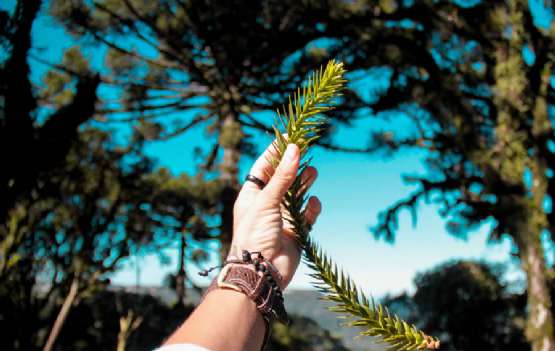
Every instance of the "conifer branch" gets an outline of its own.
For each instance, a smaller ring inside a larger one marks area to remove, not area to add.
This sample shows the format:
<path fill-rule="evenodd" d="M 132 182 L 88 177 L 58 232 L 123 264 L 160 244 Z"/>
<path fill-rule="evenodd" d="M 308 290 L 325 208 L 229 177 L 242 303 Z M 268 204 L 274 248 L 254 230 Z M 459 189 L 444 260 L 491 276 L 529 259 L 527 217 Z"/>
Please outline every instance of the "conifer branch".
<path fill-rule="evenodd" d="M 311 276 L 316 279 L 315 287 L 324 295 L 324 299 L 334 302 L 335 306 L 330 308 L 330 311 L 351 315 L 351 320 L 347 325 L 366 328 L 360 335 L 374 336 L 390 344 L 388 351 L 404 351 L 434 349 L 439 348 L 439 340 L 425 334 L 414 326 L 389 313 L 387 309 L 364 296 L 354 283 L 308 236 L 311 227 L 306 223 L 303 211 L 307 201 L 306 188 L 302 182 L 301 175 L 310 161 L 304 159 L 309 148 L 319 136 L 322 124 L 327 120 L 323 114 L 333 108 L 329 105 L 334 97 L 338 97 L 346 81 L 343 77 L 345 71 L 342 63 L 331 60 L 325 68 L 313 73 L 304 87 L 297 90 L 289 100 L 289 106 L 283 108 L 283 112 L 277 111 L 277 123 L 281 129 L 274 125 L 276 156 L 269 161 L 276 167 L 290 142 L 296 144 L 301 151 L 302 161 L 298 176 L 284 198 L 283 205 L 287 213 L 285 218 L 294 228 L 300 247 L 304 252 L 304 257 L 308 265 L 314 272 Z"/>
<path fill-rule="evenodd" d="M 321 114 L 333 108 L 329 104 L 333 98 L 341 95 L 340 93 L 346 81 L 343 77 L 345 71 L 342 64 L 331 60 L 323 71 L 322 67 L 310 75 L 307 83 L 303 88 L 299 88 L 289 99 L 289 104 L 287 108 L 283 107 L 283 114 L 277 109 L 277 123 L 286 134 L 286 138 L 277 126 L 273 127 L 276 137 L 276 154 L 280 156 L 269 160 L 276 167 L 289 143 L 296 144 L 300 149 L 301 157 L 305 157 L 309 147 L 318 139 L 321 128 L 327 118 Z M 306 202 L 306 190 L 300 176 L 310 161 L 301 161 L 299 175 L 285 196 L 283 203 L 289 215 L 286 219 L 292 223 L 301 247 L 304 246 L 310 230 L 304 220 L 304 214 L 302 210 Z"/>
<path fill-rule="evenodd" d="M 337 266 L 318 246 L 309 239 L 305 245 L 304 256 L 307 265 L 315 272 L 310 276 L 316 279 L 314 286 L 324 295 L 323 299 L 336 303 L 333 307 L 329 308 L 330 311 L 350 315 L 351 319 L 346 325 L 366 328 L 360 335 L 377 337 L 390 345 L 386 350 L 399 351 L 434 349 L 439 348 L 439 340 L 429 336 L 418 330 L 414 325 L 410 325 L 395 315 L 390 314 L 387 308 L 366 297 L 351 278 L 341 270 Z"/>

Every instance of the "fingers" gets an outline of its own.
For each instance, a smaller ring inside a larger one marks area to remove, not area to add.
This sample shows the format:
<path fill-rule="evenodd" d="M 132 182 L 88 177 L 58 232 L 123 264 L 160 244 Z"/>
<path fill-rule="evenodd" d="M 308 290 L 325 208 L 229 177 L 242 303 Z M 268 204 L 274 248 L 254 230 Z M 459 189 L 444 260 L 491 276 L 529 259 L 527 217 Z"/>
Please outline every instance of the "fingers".
<path fill-rule="evenodd" d="M 289 144 L 274 174 L 262 192 L 268 197 L 267 201 L 274 201 L 279 203 L 287 191 L 294 181 L 299 167 L 300 151 L 297 145 L 293 144 Z"/>
<path fill-rule="evenodd" d="M 310 166 L 307 166 L 304 170 L 301 175 L 301 192 L 304 193 L 312 186 L 316 179 L 318 175 L 317 171 L 314 167 Z"/>
<path fill-rule="evenodd" d="M 307 224 L 311 226 L 315 223 L 317 218 L 321 212 L 322 207 L 320 202 L 318 198 L 313 196 L 309 199 L 305 209 L 304 214 L 306 221 Z"/>
<path fill-rule="evenodd" d="M 262 154 L 255 162 L 250 170 L 249 174 L 254 176 L 261 180 L 266 184 L 267 184 L 272 175 L 274 171 L 270 160 L 278 155 L 275 142 L 273 142 Z M 243 185 L 241 192 L 247 191 L 250 192 L 258 192 L 261 190 L 258 185 L 250 181 L 246 181 Z"/>

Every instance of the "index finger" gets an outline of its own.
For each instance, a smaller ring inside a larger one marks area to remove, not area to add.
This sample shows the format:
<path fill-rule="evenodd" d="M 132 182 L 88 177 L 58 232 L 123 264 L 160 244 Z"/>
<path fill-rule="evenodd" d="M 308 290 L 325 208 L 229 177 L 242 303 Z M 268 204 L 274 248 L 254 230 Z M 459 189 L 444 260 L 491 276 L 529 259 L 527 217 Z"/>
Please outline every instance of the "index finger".
<path fill-rule="evenodd" d="M 278 158 L 279 153 L 277 149 L 277 145 L 275 139 L 266 149 L 262 154 L 255 162 L 251 168 L 249 174 L 259 179 L 266 184 L 267 184 L 274 172 L 274 167 L 271 160 Z M 243 185 L 241 192 L 247 191 L 251 191 L 256 192 L 261 190 L 258 185 L 250 181 L 246 181 Z"/>

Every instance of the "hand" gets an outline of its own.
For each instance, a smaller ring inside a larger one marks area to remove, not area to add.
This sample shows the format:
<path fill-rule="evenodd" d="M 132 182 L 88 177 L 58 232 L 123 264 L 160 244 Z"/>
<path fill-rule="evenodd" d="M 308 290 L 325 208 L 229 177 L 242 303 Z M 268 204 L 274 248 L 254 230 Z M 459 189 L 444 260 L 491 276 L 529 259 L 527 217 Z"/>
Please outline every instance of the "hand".
<path fill-rule="evenodd" d="M 232 255 L 240 257 L 240 250 L 259 251 L 275 266 L 284 279 L 280 284 L 282 291 L 289 284 L 298 266 L 300 259 L 300 252 L 293 229 L 290 224 L 282 219 L 285 214 L 281 202 L 288 189 L 294 181 L 299 168 L 300 152 L 298 147 L 293 144 L 289 144 L 282 160 L 275 171 L 269 161 L 269 157 L 274 157 L 276 153 L 273 143 L 258 159 L 249 173 L 268 184 L 262 189 L 252 182 L 248 181 L 244 184 L 237 198 L 234 209 L 234 234 L 232 242 Z M 313 225 L 321 210 L 320 201 L 315 197 L 311 197 L 308 201 L 304 214 L 308 224 Z M 311 186 L 317 177 L 316 169 L 308 166 L 301 175 L 303 182 L 307 188 Z"/>

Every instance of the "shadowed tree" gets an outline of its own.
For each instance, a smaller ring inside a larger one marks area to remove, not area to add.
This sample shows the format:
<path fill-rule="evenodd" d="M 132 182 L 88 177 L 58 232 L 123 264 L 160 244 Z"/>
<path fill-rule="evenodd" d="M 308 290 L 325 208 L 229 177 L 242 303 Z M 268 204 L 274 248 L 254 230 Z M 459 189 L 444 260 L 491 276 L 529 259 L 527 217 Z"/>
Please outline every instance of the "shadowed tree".
<path fill-rule="evenodd" d="M 146 184 L 140 178 L 151 169 L 151 163 L 135 150 L 115 147 L 111 142 L 107 133 L 96 130 L 81 131 L 64 161 L 63 166 L 49 172 L 49 178 L 37 178 L 38 187 L 51 191 L 52 195 L 19 200 L 15 212 L 11 211 L 9 215 L 12 224 L 7 232 L 1 227 L 3 256 L 8 258 L 10 264 L 6 265 L 0 276 L 4 289 L 2 298 L 12 302 L 14 306 L 3 311 L 10 322 L 9 328 L 15 328 L 16 332 L 12 334 L 13 348 L 31 349 L 46 342 L 46 350 L 51 348 L 72 306 L 83 296 L 103 287 L 107 281 L 107 275 L 119 268 L 121 260 L 128 257 L 133 248 L 144 243 L 152 242 L 154 236 L 147 231 L 125 228 L 128 216 L 133 216 L 139 206 Z M 141 217 L 146 230 L 154 229 L 155 224 L 147 217 Z M 44 328 L 51 329 L 48 342 L 37 332 Z M 16 286 L 22 292 L 16 295 L 13 290 Z M 13 241 L 14 233 L 23 233 Z"/>
<path fill-rule="evenodd" d="M 153 183 L 154 191 L 151 198 L 146 200 L 155 205 L 152 210 L 166 233 L 173 233 L 168 236 L 168 243 L 158 242 L 161 247 L 168 247 L 177 242 L 178 264 L 176 273 L 169 276 L 169 285 L 175 290 L 178 304 L 185 305 L 186 282 L 188 279 L 186 266 L 188 262 L 199 264 L 208 260 L 207 248 L 201 245 L 211 239 L 217 239 L 217 227 L 213 224 L 217 219 L 218 202 L 220 190 L 220 184 L 217 180 L 207 181 L 200 178 L 192 178 L 184 174 L 176 177 L 171 175 L 167 169 L 161 169 L 150 177 Z"/>
<path fill-rule="evenodd" d="M 555 163 L 555 135 L 553 130 L 555 91 L 552 81 L 555 40 L 554 26 L 547 28 L 538 26 L 540 15 L 548 18 L 552 10 L 547 7 L 534 15 L 527 1 L 512 0 L 464 3 L 447 1 L 421 1 L 410 3 L 387 1 L 391 6 L 383 9 L 392 20 L 381 22 L 375 20 L 381 13 L 369 4 L 340 29 L 345 36 L 345 55 L 352 58 L 350 65 L 356 68 L 381 69 L 389 83 L 372 89 L 375 100 L 369 103 L 375 116 L 388 120 L 390 125 L 373 131 L 370 149 L 390 154 L 408 149 L 422 150 L 428 173 L 406 177 L 407 181 L 418 185 L 417 191 L 382 213 L 374 232 L 377 236 L 393 240 L 397 226 L 397 217 L 400 211 L 408 208 L 416 220 L 416 208 L 421 201 L 439 204 L 441 215 L 447 218 L 449 232 L 462 236 L 481 225 L 491 224 L 490 238 L 494 240 L 505 236 L 512 239 L 527 279 L 528 314 L 526 335 L 534 351 L 555 349 L 551 303 L 547 282 L 545 254 L 541 239 L 543 233 L 555 234 L 555 216 L 549 205 L 555 193 L 553 170 Z M 363 30 L 363 23 L 371 23 L 372 29 Z"/>
<path fill-rule="evenodd" d="M 192 311 L 194 306 L 169 306 L 166 301 L 151 295 L 135 294 L 123 291 L 104 291 L 92 296 L 85 298 L 72 312 L 68 318 L 67 328 L 60 337 L 59 350 L 113 350 L 118 342 L 121 315 L 128 316 L 132 313 L 135 318 L 142 318 L 142 322 L 127 339 L 127 350 L 134 351 L 149 351 L 159 346 L 168 335 L 175 330 Z M 272 351 L 290 350 L 343 351 L 347 350 L 338 339 L 332 336 L 328 330 L 322 328 L 313 319 L 292 315 L 290 327 L 274 324 L 267 350 Z"/>
<path fill-rule="evenodd" d="M 50 71 L 43 78 L 44 86 L 34 88 L 29 79 L 30 32 L 40 6 L 41 1 L 18 1 L 12 15 L 0 10 L 0 43 L 5 50 L 0 67 L 0 142 L 5 168 L 0 176 L 0 273 L 3 325 L 10 335 L 9 346 L 16 349 L 32 349 L 44 346 L 45 351 L 52 349 L 71 309 L 84 297 L 105 288 L 109 275 L 121 267 L 121 262 L 133 254 L 156 253 L 188 235 L 198 242 L 211 238 L 211 229 L 205 222 L 210 216 L 219 187 L 218 183 L 185 176 L 175 177 L 164 170 L 153 171 L 152 163 L 142 152 L 145 132 L 138 126 L 132 130 L 129 146 L 116 143 L 108 129 L 94 129 L 89 122 L 95 113 L 96 93 L 99 77 L 91 73 L 88 62 L 76 47 L 67 50 L 61 63 L 72 75 Z M 184 284 L 185 268 L 183 258 L 179 272 Z M 185 252 L 185 241 L 181 240 L 181 253 Z"/>
<path fill-rule="evenodd" d="M 29 196 L 33 192 L 36 197 L 38 190 L 36 182 L 40 175 L 56 168 L 65 159 L 72 141 L 77 138 L 77 128 L 93 116 L 96 99 L 96 89 L 100 79 L 85 68 L 78 78 L 74 78 L 75 88 L 64 104 L 45 116 L 39 116 L 37 109 L 37 98 L 29 78 L 28 54 L 31 47 L 31 31 L 33 23 L 42 2 L 38 0 L 18 1 L 12 16 L 4 11 L 0 11 L 0 43 L 5 52 L 0 63 L 0 142 L 2 170 L 0 174 L 0 221 L 5 221 L 8 212 L 20 198 Z"/>
<path fill-rule="evenodd" d="M 123 121 L 139 124 L 150 131 L 149 139 L 166 139 L 196 127 L 204 127 L 213 137 L 207 140 L 208 151 L 203 165 L 206 170 L 217 169 L 222 187 L 220 195 L 221 217 L 220 236 L 223 255 L 227 254 L 232 228 L 232 209 L 238 187 L 238 162 L 242 154 L 252 154 L 251 135 L 256 131 L 271 132 L 271 118 L 258 112 L 272 110 L 283 101 L 284 96 L 300 83 L 308 71 L 337 53 L 321 49 L 310 49 L 306 46 L 330 33 L 320 19 L 326 19 L 333 11 L 350 8 L 342 4 L 330 7 L 317 2 L 279 1 L 262 2 L 258 1 L 171 1 L 151 2 L 124 0 L 88 2 L 80 1 L 52 1 L 51 13 L 62 22 L 71 33 L 79 36 L 84 43 L 91 42 L 107 47 L 106 64 L 110 69 L 103 77 L 103 82 L 117 88 L 121 93 L 118 101 L 105 101 L 103 112 L 108 122 Z M 357 95 L 348 94 L 344 106 L 333 113 L 335 120 L 343 120 L 358 102 Z M 324 139 L 321 144 L 334 148 Z"/>
<path fill-rule="evenodd" d="M 152 162 L 142 154 L 140 145 L 125 147 L 114 144 L 109 133 L 87 128 L 79 133 L 79 137 L 70 150 L 63 167 L 50 171 L 50 178 L 38 180 L 39 187 L 56 189 L 56 196 L 19 201 L 16 212 L 10 212 L 11 224 L 7 233 L 2 230 L 2 258 L 8 257 L 8 264 L 4 265 L 0 279 L 2 283 L 2 301 L 10 307 L 2 311 L 3 321 L 10 321 L 5 330 L 14 330 L 10 344 L 16 349 L 31 349 L 44 344 L 44 350 L 52 349 L 73 306 L 78 304 L 81 299 L 105 289 L 110 274 L 121 268 L 121 264 L 128 256 L 159 252 L 169 247 L 185 234 L 189 234 L 188 242 L 201 242 L 211 238 L 209 225 L 204 222 L 210 218 L 210 208 L 214 206 L 209 193 L 217 193 L 217 188 L 200 179 L 192 180 L 185 176 L 173 177 L 165 170 L 152 172 Z M 21 232 L 22 236 L 13 236 Z"/>
<path fill-rule="evenodd" d="M 417 291 L 412 295 L 403 294 L 392 297 L 387 297 L 384 302 L 391 310 L 414 322 L 420 327 L 439 337 L 442 343 L 441 349 L 449 351 L 462 350 L 530 350 L 524 335 L 525 305 L 525 296 L 509 293 L 504 285 L 499 281 L 500 269 L 483 263 L 463 261 L 445 263 L 418 275 L 414 281 Z"/>

